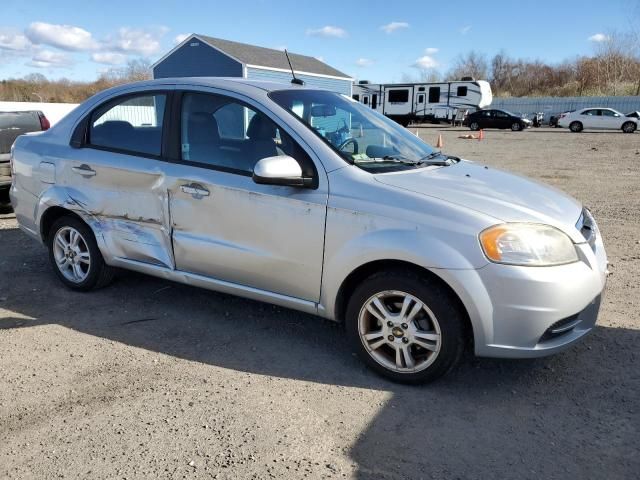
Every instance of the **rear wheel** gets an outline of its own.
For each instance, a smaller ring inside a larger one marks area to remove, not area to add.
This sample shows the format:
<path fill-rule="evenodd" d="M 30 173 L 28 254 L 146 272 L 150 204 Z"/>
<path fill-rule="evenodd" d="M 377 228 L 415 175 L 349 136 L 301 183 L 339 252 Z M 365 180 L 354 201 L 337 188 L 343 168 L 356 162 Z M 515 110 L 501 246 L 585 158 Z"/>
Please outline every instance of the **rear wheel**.
<path fill-rule="evenodd" d="M 577 133 L 582 131 L 583 130 L 583 126 L 581 122 L 577 121 L 573 121 L 569 126 L 569 129 L 573 132 Z"/>
<path fill-rule="evenodd" d="M 511 126 L 511 130 L 514 131 L 518 131 L 522 129 L 522 127 L 520 123 L 518 122 L 513 122 Z"/>
<path fill-rule="evenodd" d="M 57 220 L 51 228 L 47 240 L 50 260 L 54 271 L 62 282 L 68 287 L 75 290 L 86 291 L 107 285 L 113 279 L 114 269 L 106 265 L 97 245 L 93 232 L 84 222 L 72 216 L 64 216 Z"/>
<path fill-rule="evenodd" d="M 376 372 L 394 381 L 413 384 L 429 382 L 445 374 L 454 367 L 459 360 L 464 349 L 464 317 L 455 299 L 442 285 L 409 271 L 388 271 L 374 274 L 362 282 L 355 290 L 349 301 L 346 314 L 346 327 L 351 345 L 364 362 Z"/>
<path fill-rule="evenodd" d="M 479 130 L 480 128 L 479 123 L 475 121 L 472 121 L 469 126 L 470 130 L 475 131 Z"/>
<path fill-rule="evenodd" d="M 625 133 L 633 133 L 636 129 L 637 128 L 635 123 L 633 122 L 625 122 L 622 126 L 622 131 Z"/>

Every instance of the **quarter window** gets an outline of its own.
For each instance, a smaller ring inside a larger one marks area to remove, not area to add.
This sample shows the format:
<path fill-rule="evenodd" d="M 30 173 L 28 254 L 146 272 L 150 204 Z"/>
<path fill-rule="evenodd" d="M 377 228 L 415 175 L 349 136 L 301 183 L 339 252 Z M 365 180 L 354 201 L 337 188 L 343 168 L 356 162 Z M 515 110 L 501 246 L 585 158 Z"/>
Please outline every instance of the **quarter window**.
<path fill-rule="evenodd" d="M 161 153 L 163 120 L 166 102 L 166 94 L 142 94 L 111 102 L 95 111 L 92 115 L 89 130 L 88 144 L 97 147 L 155 156 L 159 156 Z"/>

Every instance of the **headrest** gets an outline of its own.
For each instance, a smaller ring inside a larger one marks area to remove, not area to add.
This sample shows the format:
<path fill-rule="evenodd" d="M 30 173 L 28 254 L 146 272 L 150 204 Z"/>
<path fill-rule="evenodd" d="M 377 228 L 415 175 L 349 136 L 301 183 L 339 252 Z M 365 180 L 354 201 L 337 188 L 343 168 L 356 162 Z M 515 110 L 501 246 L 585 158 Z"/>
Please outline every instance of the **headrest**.
<path fill-rule="evenodd" d="M 247 130 L 247 137 L 253 140 L 264 140 L 276 138 L 276 133 L 277 127 L 274 122 L 262 114 L 257 113 L 252 117 Z"/>
<path fill-rule="evenodd" d="M 205 112 L 194 112 L 189 114 L 188 121 L 188 134 L 189 142 L 191 143 L 201 141 L 218 141 L 220 138 L 218 124 L 215 118 L 211 113 Z"/>

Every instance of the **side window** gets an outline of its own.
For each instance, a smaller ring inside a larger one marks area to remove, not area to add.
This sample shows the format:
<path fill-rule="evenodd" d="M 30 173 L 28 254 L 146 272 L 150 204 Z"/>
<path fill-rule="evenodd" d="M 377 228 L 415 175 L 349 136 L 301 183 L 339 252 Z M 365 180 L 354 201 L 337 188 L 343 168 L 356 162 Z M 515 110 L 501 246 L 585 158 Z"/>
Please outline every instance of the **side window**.
<path fill-rule="evenodd" d="M 440 99 L 440 87 L 430 87 L 429 90 L 428 97 L 429 95 L 428 102 L 431 103 L 439 103 Z"/>
<path fill-rule="evenodd" d="M 458 86 L 457 89 L 457 96 L 466 96 L 468 92 L 468 87 L 466 86 Z"/>
<path fill-rule="evenodd" d="M 140 95 L 126 97 L 122 99 L 113 101 L 95 110 L 92 114 L 89 126 L 88 145 L 104 148 L 142 154 L 158 156 L 161 154 L 163 117 L 165 111 L 166 95 L 145 93 Z"/>
<path fill-rule="evenodd" d="M 371 108 L 376 109 L 377 107 L 377 94 L 374 94 L 372 95 Z"/>
<path fill-rule="evenodd" d="M 507 118 L 509 115 L 504 112 L 500 111 L 495 111 L 495 114 L 496 118 Z"/>
<path fill-rule="evenodd" d="M 399 90 L 388 90 L 388 101 L 391 103 L 407 103 L 409 99 L 409 89 L 401 89 Z"/>
<path fill-rule="evenodd" d="M 424 103 L 424 94 L 419 94 L 418 97 L 418 103 L 420 104 Z"/>
<path fill-rule="evenodd" d="M 597 115 L 597 112 L 598 111 L 590 109 L 592 110 L 584 110 L 586 111 L 582 112 L 582 115 L 588 115 L 590 116 Z"/>
<path fill-rule="evenodd" d="M 355 94 L 352 96 L 353 100 L 354 100 L 359 102 L 360 98 L 359 94 Z"/>
<path fill-rule="evenodd" d="M 364 105 L 368 105 L 369 103 L 369 98 L 368 96 L 364 96 L 363 99 L 363 103 Z"/>
<path fill-rule="evenodd" d="M 183 161 L 216 167 L 236 173 L 251 174 L 258 160 L 271 156 L 288 155 L 299 161 L 305 174 L 312 177 L 313 164 L 306 153 L 286 132 L 281 129 L 267 116 L 238 100 L 220 95 L 195 93 L 185 93 L 182 98 L 181 117 L 181 157 Z"/>
<path fill-rule="evenodd" d="M 615 115 L 613 111 L 604 109 L 600 111 L 603 116 L 611 117 L 614 117 Z"/>

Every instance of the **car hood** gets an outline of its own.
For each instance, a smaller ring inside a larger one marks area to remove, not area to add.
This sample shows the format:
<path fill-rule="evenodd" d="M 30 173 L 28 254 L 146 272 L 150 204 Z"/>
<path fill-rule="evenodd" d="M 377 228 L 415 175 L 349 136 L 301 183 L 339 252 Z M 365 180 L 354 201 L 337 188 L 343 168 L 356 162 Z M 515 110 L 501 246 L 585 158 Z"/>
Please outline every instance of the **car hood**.
<path fill-rule="evenodd" d="M 495 218 L 503 222 L 531 222 L 549 224 L 561 229 L 577 242 L 584 242 L 575 226 L 582 212 L 582 205 L 570 196 L 554 188 L 518 175 L 513 174 L 472 162 L 463 160 L 450 166 L 374 175 L 378 182 L 456 204 Z"/>

